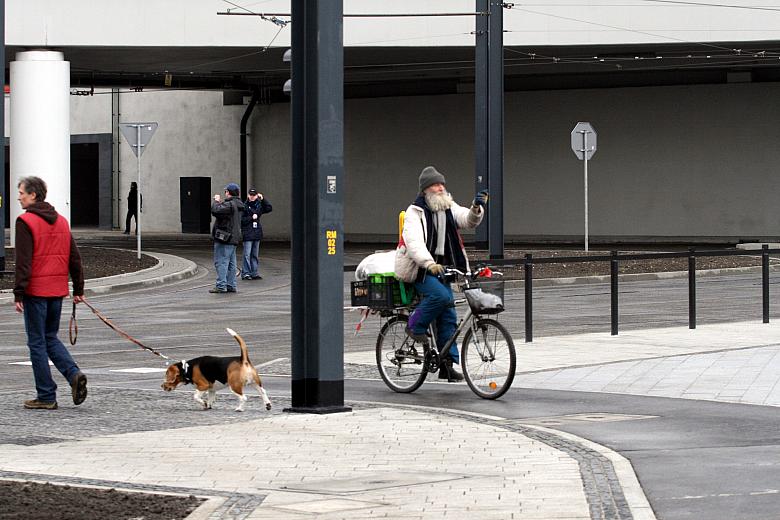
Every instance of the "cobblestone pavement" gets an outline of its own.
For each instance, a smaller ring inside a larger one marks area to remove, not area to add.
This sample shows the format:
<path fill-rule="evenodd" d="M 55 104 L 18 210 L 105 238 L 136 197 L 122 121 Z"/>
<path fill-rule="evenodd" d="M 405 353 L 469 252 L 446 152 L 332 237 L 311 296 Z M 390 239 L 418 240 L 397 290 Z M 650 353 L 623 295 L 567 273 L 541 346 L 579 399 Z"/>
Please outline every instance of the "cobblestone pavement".
<path fill-rule="evenodd" d="M 17 406 L 23 392 L 0 394 L 3 422 L 17 427 L 0 432 L 3 455 L 0 465 L 0 477 L 160 492 L 223 497 L 224 501 L 208 518 L 283 518 L 316 511 L 319 518 L 472 518 L 477 510 L 481 518 L 598 519 L 650 518 L 649 508 L 632 511 L 624 496 L 620 481 L 609 458 L 583 443 L 557 434 L 498 419 L 456 412 L 428 411 L 354 403 L 352 413 L 320 416 L 285 414 L 280 411 L 291 403 L 285 398 L 275 398 L 272 412 L 263 411 L 258 398 L 251 398 L 243 415 L 226 405 L 203 413 L 190 404 L 190 391 L 177 391 L 170 395 L 159 392 L 100 388 L 84 406 L 63 405 L 54 413 L 31 413 Z M 230 395 L 216 403 L 232 400 Z"/>

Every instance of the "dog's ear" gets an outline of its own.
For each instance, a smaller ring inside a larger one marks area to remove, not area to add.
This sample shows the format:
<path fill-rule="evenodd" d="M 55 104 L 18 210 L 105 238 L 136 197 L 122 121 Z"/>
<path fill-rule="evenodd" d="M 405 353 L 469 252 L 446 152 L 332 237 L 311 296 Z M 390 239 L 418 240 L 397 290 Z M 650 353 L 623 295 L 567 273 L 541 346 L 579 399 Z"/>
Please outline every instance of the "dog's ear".
<path fill-rule="evenodd" d="M 166 370 L 165 377 L 166 383 L 172 384 L 176 382 L 181 376 L 180 363 L 176 363 L 178 364 L 170 365 Z"/>

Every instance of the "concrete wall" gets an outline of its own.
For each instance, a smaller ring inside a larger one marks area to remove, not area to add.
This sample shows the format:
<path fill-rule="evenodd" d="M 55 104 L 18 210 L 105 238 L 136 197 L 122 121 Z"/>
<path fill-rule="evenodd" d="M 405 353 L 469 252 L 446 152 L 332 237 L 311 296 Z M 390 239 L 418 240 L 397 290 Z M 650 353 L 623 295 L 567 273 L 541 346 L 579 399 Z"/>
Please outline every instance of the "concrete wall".
<path fill-rule="evenodd" d="M 581 239 L 583 232 L 582 164 L 570 150 L 570 131 L 578 121 L 591 121 L 599 135 L 599 148 L 589 168 L 590 232 L 592 239 L 743 239 L 780 237 L 780 213 L 778 209 L 780 149 L 776 146 L 780 116 L 780 83 L 765 83 L 507 93 L 506 100 L 505 161 L 505 231 L 509 238 Z M 398 212 L 415 197 L 417 175 L 423 166 L 433 164 L 446 174 L 455 199 L 467 204 L 473 195 L 473 96 L 451 95 L 347 100 L 345 107 L 345 231 L 350 238 L 394 240 Z M 167 92 L 123 93 L 120 97 L 121 121 L 158 121 L 160 126 L 143 158 L 144 226 L 145 230 L 180 232 L 178 180 L 180 176 L 211 176 L 214 190 L 239 177 L 239 125 L 244 106 L 223 106 L 221 92 Z M 289 104 L 256 107 L 250 127 L 250 183 L 265 194 L 274 206 L 274 212 L 263 219 L 268 238 L 289 238 L 291 216 Z M 111 132 L 110 94 L 87 97 L 73 96 L 71 117 L 74 134 Z M 136 161 L 125 141 L 120 145 L 119 214 L 123 223 L 130 181 L 136 180 Z"/>
<path fill-rule="evenodd" d="M 506 97 L 505 164 L 505 233 L 514 238 L 582 239 L 583 231 L 583 195 L 582 164 L 570 149 L 570 133 L 577 121 L 591 121 L 598 133 L 599 150 L 589 164 L 590 232 L 593 239 L 731 239 L 780 236 L 780 213 L 775 202 L 780 191 L 778 136 L 776 121 L 780 120 L 780 83 L 508 93 Z M 396 232 L 397 213 L 415 197 L 417 175 L 424 165 L 433 164 L 446 174 L 455 199 L 467 203 L 473 196 L 473 97 L 469 95 L 348 100 L 345 107 L 345 148 L 346 180 L 345 233 L 362 238 L 379 235 L 391 241 Z M 290 207 L 289 105 L 273 105 L 254 112 L 251 141 L 257 163 L 249 176 L 275 205 L 267 226 L 269 237 L 289 234 Z"/>
<path fill-rule="evenodd" d="M 230 181 L 238 182 L 239 173 L 239 125 L 244 106 L 222 106 L 222 92 L 197 92 L 169 91 L 167 92 L 123 93 L 120 97 L 121 122 L 158 122 L 159 126 L 142 158 L 142 179 L 141 188 L 144 200 L 143 229 L 149 231 L 181 231 L 179 196 L 179 176 L 212 176 L 212 185 L 221 195 L 223 186 Z M 120 150 L 119 192 L 120 196 L 120 221 L 123 226 L 127 207 L 126 200 L 131 181 L 137 181 L 137 165 L 135 156 L 122 136 Z"/>

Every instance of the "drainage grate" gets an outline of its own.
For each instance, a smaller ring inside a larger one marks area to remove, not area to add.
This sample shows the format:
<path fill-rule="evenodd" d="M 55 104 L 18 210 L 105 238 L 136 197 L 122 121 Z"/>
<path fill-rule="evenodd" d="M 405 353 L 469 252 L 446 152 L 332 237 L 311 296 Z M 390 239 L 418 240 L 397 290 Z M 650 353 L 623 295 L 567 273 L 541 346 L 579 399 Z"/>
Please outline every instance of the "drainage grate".
<path fill-rule="evenodd" d="M 590 413 L 584 413 L 522 419 L 515 419 L 510 421 L 517 424 L 527 424 L 543 426 L 553 426 L 567 424 L 600 423 L 618 422 L 640 420 L 657 418 L 659 416 L 649 415 L 615 414 L 609 413 L 594 412 Z"/>

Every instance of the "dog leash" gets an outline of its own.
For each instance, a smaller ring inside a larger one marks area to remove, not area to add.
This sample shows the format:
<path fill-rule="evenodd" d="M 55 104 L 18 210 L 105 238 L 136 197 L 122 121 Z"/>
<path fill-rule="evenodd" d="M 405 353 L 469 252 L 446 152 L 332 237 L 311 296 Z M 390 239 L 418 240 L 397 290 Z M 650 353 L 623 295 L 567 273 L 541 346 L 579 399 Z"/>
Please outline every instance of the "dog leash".
<path fill-rule="evenodd" d="M 154 354 L 167 361 L 173 361 L 169 357 L 144 344 L 127 333 L 115 325 L 97 309 L 85 300 L 81 301 L 105 324 L 116 332 L 121 336 L 142 348 Z M 75 329 L 75 337 L 71 334 L 71 344 L 74 345 L 78 334 L 78 328 L 75 315 L 76 315 L 76 304 L 74 301 L 72 314 L 69 329 L 69 334 L 71 329 Z"/>
<path fill-rule="evenodd" d="M 76 303 L 74 300 L 73 304 L 71 318 L 70 316 L 68 331 L 69 329 L 69 341 L 72 346 L 76 344 L 78 336 L 78 327 L 76 317 Z"/>

